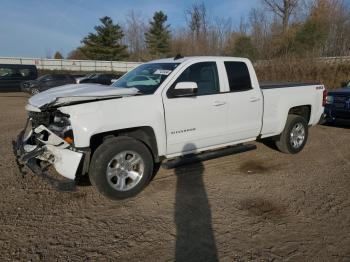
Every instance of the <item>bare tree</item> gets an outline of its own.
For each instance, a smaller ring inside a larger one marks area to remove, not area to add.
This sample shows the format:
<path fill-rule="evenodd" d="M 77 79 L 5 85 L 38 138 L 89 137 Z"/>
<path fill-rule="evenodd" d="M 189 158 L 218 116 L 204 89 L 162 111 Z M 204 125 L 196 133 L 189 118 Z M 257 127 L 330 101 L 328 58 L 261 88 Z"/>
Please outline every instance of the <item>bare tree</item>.
<path fill-rule="evenodd" d="M 247 23 L 245 18 L 243 16 L 242 18 L 241 16 L 240 21 L 237 32 L 242 35 L 246 35 L 248 30 L 248 23 Z"/>
<path fill-rule="evenodd" d="M 250 11 L 249 16 L 249 22 L 251 35 L 253 43 L 256 48 L 258 53 L 257 54 L 258 58 L 267 58 L 269 55 L 266 51 L 269 40 L 268 38 L 269 36 L 269 22 L 263 10 L 259 8 L 254 8 Z"/>
<path fill-rule="evenodd" d="M 349 44 L 350 36 L 349 38 L 350 24 L 350 11 L 349 9 L 343 0 L 315 0 L 310 15 L 310 19 L 318 21 L 319 27 L 323 26 L 326 31 L 327 38 L 322 48 L 322 56 L 340 56 L 349 54 Z"/>
<path fill-rule="evenodd" d="M 206 32 L 207 28 L 208 21 L 207 20 L 206 8 L 203 2 L 199 4 L 193 4 L 190 8 L 185 11 L 187 18 L 188 24 L 191 31 L 196 33 L 197 37 L 201 32 Z"/>
<path fill-rule="evenodd" d="M 213 43 L 212 44 L 212 48 L 218 49 L 215 52 L 216 55 L 222 55 L 224 52 L 224 48 L 232 33 L 232 19 L 230 18 L 221 18 L 217 17 L 214 22 L 214 24 L 212 28 L 213 33 L 211 34 Z"/>
<path fill-rule="evenodd" d="M 282 29 L 284 33 L 288 29 L 290 18 L 297 6 L 299 2 L 299 0 L 262 0 L 265 5 L 269 10 L 282 19 Z"/>
<path fill-rule="evenodd" d="M 142 61 L 143 59 L 144 54 L 145 50 L 145 44 L 144 33 L 146 30 L 146 25 L 144 21 L 139 17 L 141 16 L 137 14 L 136 15 L 134 11 L 130 11 L 127 16 L 126 19 L 126 26 L 125 33 L 126 43 L 128 46 L 130 55 L 130 59 L 133 59 L 138 61 Z"/>
<path fill-rule="evenodd" d="M 206 35 L 208 28 L 208 20 L 207 15 L 206 8 L 203 2 L 199 4 L 196 3 L 192 5 L 189 9 L 185 10 L 185 14 L 188 26 L 190 30 L 191 34 L 192 44 L 192 48 L 194 53 L 203 52 L 206 47 L 204 46 L 206 42 Z"/>
<path fill-rule="evenodd" d="M 50 59 L 52 58 L 52 53 L 50 48 L 47 48 L 45 52 L 45 58 Z"/>
<path fill-rule="evenodd" d="M 81 48 L 77 48 L 68 53 L 67 58 L 68 59 L 84 60 L 88 59 L 87 58 L 80 49 Z"/>

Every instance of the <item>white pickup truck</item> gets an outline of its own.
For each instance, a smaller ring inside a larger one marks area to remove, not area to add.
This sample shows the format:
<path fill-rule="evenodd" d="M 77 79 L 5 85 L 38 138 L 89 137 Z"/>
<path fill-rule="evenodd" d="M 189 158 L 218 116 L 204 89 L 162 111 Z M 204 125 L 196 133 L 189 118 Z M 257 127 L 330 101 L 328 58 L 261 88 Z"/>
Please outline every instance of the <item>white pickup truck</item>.
<path fill-rule="evenodd" d="M 35 173 L 42 172 L 43 164 L 52 164 L 62 176 L 72 179 L 88 175 L 92 184 L 96 186 L 99 192 L 112 199 L 119 199 L 133 196 L 142 190 L 151 179 L 160 162 L 179 157 L 217 150 L 259 139 L 269 138 L 274 140 L 279 150 L 285 153 L 297 153 L 303 149 L 308 137 L 308 127 L 318 123 L 324 111 L 326 91 L 323 85 L 315 84 L 275 84 L 259 85 L 252 63 L 248 59 L 227 57 L 179 57 L 152 61 L 141 65 L 123 76 L 110 86 L 105 86 L 92 84 L 70 85 L 51 89 L 30 98 L 26 109 L 29 115 L 26 127 L 14 142 L 14 147 L 18 162 L 22 167 L 26 165 Z"/>

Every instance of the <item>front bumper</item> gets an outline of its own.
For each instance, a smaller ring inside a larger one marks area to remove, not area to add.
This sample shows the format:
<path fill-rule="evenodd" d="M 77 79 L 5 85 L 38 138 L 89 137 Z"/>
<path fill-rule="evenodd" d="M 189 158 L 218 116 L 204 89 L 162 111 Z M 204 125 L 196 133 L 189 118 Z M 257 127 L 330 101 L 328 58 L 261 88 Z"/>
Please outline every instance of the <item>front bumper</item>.
<path fill-rule="evenodd" d="M 42 175 L 49 165 L 53 165 L 57 172 L 64 177 L 75 180 L 78 168 L 83 157 L 83 153 L 72 150 L 74 149 L 68 143 L 45 127 L 46 126 L 41 125 L 32 130 L 27 131 L 32 120 L 29 118 L 24 129 L 18 134 L 16 141 L 13 141 L 13 147 L 17 162 L 21 171 L 26 166 L 35 174 Z M 42 166 L 41 162 L 46 163 Z"/>

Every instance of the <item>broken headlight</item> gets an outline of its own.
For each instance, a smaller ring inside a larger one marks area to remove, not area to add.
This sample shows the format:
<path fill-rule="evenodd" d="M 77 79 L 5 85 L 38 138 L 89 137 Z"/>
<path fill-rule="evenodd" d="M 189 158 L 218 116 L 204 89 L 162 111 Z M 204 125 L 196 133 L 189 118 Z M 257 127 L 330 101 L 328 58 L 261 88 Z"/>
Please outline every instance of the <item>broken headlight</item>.
<path fill-rule="evenodd" d="M 69 119 L 69 115 L 62 113 L 58 111 L 53 114 L 52 122 L 50 124 L 48 128 L 54 133 L 66 141 L 67 143 L 72 144 L 74 140 L 73 139 L 73 133 L 71 124 Z"/>

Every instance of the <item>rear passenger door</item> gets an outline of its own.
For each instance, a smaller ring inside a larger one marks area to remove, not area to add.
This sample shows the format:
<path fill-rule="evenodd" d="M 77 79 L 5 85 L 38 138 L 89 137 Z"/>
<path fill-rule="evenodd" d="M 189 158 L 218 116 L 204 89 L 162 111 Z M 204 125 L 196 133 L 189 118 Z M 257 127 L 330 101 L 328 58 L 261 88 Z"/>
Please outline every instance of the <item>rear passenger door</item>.
<path fill-rule="evenodd" d="M 232 141 L 238 141 L 255 138 L 260 134 L 262 125 L 263 103 L 262 95 L 259 86 L 252 86 L 250 74 L 246 63 L 238 61 L 225 61 L 224 65 L 227 75 L 227 83 L 230 90 L 227 95 L 228 107 L 228 139 Z"/>
<path fill-rule="evenodd" d="M 226 142 L 225 137 L 226 129 L 227 111 L 226 94 L 222 92 L 222 86 L 220 81 L 216 62 L 198 62 L 190 65 L 182 71 L 168 90 L 163 93 L 167 138 L 167 155 L 169 156 L 192 151 L 208 147 Z M 177 97 L 172 95 L 172 91 L 178 82 L 196 82 L 198 87 L 197 94 L 187 97 Z"/>

